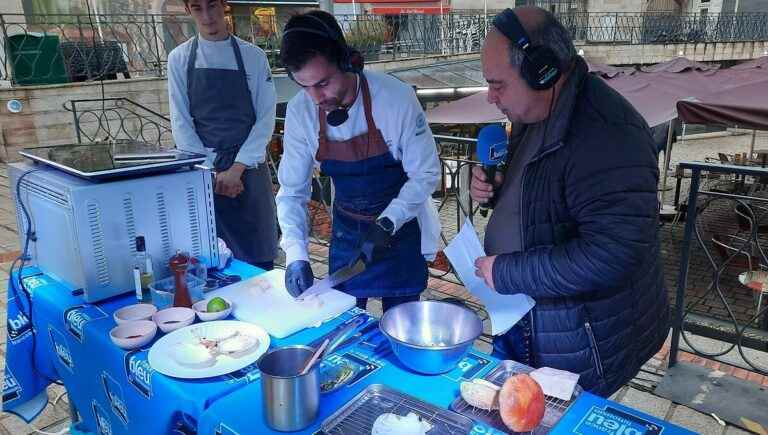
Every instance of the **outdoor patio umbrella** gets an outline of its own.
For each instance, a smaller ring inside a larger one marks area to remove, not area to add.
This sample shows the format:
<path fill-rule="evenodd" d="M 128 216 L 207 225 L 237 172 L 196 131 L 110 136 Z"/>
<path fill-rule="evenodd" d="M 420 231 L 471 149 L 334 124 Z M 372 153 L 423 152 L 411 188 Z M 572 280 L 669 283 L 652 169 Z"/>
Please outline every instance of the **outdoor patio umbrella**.
<path fill-rule="evenodd" d="M 695 99 L 680 101 L 676 104 L 677 112 L 680 119 L 687 123 L 715 125 L 762 130 L 768 130 L 768 71 L 765 72 L 764 78 L 708 94 Z"/>

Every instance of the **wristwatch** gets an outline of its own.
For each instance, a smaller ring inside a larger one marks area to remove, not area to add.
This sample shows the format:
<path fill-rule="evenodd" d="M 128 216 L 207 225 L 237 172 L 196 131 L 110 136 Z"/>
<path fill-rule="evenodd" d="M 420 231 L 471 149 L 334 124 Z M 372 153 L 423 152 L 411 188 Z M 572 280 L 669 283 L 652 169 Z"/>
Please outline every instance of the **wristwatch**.
<path fill-rule="evenodd" d="M 394 223 L 389 219 L 390 218 L 384 217 L 376 220 L 376 224 L 386 232 L 391 235 L 395 234 L 394 233 Z"/>

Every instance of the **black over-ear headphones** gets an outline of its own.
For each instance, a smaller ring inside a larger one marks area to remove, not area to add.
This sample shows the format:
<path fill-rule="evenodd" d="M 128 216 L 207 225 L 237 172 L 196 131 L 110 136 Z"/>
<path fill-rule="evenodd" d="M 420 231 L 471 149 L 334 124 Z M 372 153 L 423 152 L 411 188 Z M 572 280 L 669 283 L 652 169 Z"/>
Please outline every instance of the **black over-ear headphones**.
<path fill-rule="evenodd" d="M 313 34 L 321 36 L 334 42 L 340 50 L 340 55 L 337 65 L 340 71 L 358 74 L 362 72 L 364 65 L 363 57 L 358 51 L 351 48 L 346 42 L 340 30 L 331 27 L 318 17 L 310 13 L 303 15 L 319 23 L 322 30 L 308 27 L 294 27 L 284 30 L 283 34 L 283 38 L 290 34 L 299 32 Z M 340 107 L 327 113 L 326 118 L 327 122 L 332 126 L 336 127 L 347 121 L 349 117 L 348 108 L 344 107 Z M 288 70 L 288 75 L 293 81 L 293 76 L 290 70 Z"/>
<path fill-rule="evenodd" d="M 501 33 L 522 50 L 524 58 L 520 68 L 521 75 L 531 88 L 535 90 L 546 90 L 552 88 L 558 80 L 562 73 L 559 61 L 553 50 L 548 47 L 539 45 L 533 45 L 527 33 L 512 9 L 508 8 L 494 18 L 493 24 Z"/>
<path fill-rule="evenodd" d="M 338 68 L 344 72 L 349 72 L 358 73 L 362 72 L 364 63 L 362 56 L 359 52 L 348 45 L 340 31 L 327 24 L 318 17 L 309 13 L 302 16 L 315 20 L 320 24 L 322 30 L 314 28 L 297 26 L 286 29 L 283 33 L 283 39 L 287 34 L 302 32 L 321 36 L 334 42 L 340 50 L 341 55 L 338 61 Z"/>

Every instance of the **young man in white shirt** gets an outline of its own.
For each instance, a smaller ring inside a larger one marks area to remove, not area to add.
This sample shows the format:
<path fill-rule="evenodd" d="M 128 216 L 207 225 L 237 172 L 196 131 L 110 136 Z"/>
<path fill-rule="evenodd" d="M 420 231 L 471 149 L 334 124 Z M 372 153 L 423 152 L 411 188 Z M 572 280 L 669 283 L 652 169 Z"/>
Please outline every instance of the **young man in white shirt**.
<path fill-rule="evenodd" d="M 267 146 L 271 139 L 275 123 L 276 94 L 267 57 L 261 49 L 230 34 L 225 21 L 225 0 L 185 0 L 186 11 L 194 18 L 199 34 L 177 47 L 168 55 L 169 96 L 173 137 L 179 149 L 206 154 L 209 159 L 205 162 L 215 170 L 215 208 L 218 234 L 232 250 L 234 257 L 267 270 L 271 269 L 277 252 L 277 237 L 276 216 L 270 171 L 266 160 Z"/>
<path fill-rule="evenodd" d="M 440 224 L 431 197 L 440 178 L 440 167 L 435 142 L 415 93 L 409 86 L 386 74 L 363 71 L 360 55 L 348 47 L 338 24 L 330 14 L 321 10 L 292 17 L 287 23 L 283 35 L 281 54 L 283 63 L 303 90 L 289 102 L 286 117 L 283 155 L 278 175 L 281 186 L 277 196 L 278 219 L 282 230 L 281 246 L 286 253 L 286 287 L 295 298 L 314 283 L 307 252 L 308 221 L 306 208 L 310 197 L 312 169 L 317 166 L 333 180 L 335 191 L 329 273 L 360 260 L 366 263 L 366 270 L 338 288 L 358 298 L 358 306 L 364 308 L 368 297 L 382 297 L 385 310 L 399 303 L 418 299 L 427 282 L 426 258 L 432 258 L 436 252 L 440 233 Z"/>

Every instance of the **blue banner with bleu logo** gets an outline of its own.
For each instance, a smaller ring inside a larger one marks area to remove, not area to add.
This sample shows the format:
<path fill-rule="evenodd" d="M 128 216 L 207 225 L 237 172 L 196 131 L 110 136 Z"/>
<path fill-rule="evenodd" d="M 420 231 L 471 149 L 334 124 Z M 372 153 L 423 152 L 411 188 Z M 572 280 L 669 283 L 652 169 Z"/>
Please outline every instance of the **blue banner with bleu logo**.
<path fill-rule="evenodd" d="M 575 434 L 584 435 L 656 435 L 660 434 L 671 435 L 694 435 L 694 432 L 609 400 L 584 392 L 577 399 L 549 434 L 556 435 Z"/>
<path fill-rule="evenodd" d="M 42 343 L 38 343 L 30 319 L 32 315 L 30 300 L 20 288 L 16 276 L 8 279 L 7 322 L 7 336 L 6 359 L 16 361 L 16 364 L 6 364 L 4 376 L 2 410 L 15 414 L 27 422 L 32 421 L 45 407 L 48 402 L 46 388 L 50 381 L 50 373 L 39 373 L 43 370 L 33 361 L 33 349 L 43 346 L 47 346 L 47 339 Z M 31 295 L 41 284 L 39 280 L 27 280 L 25 286 Z"/>

